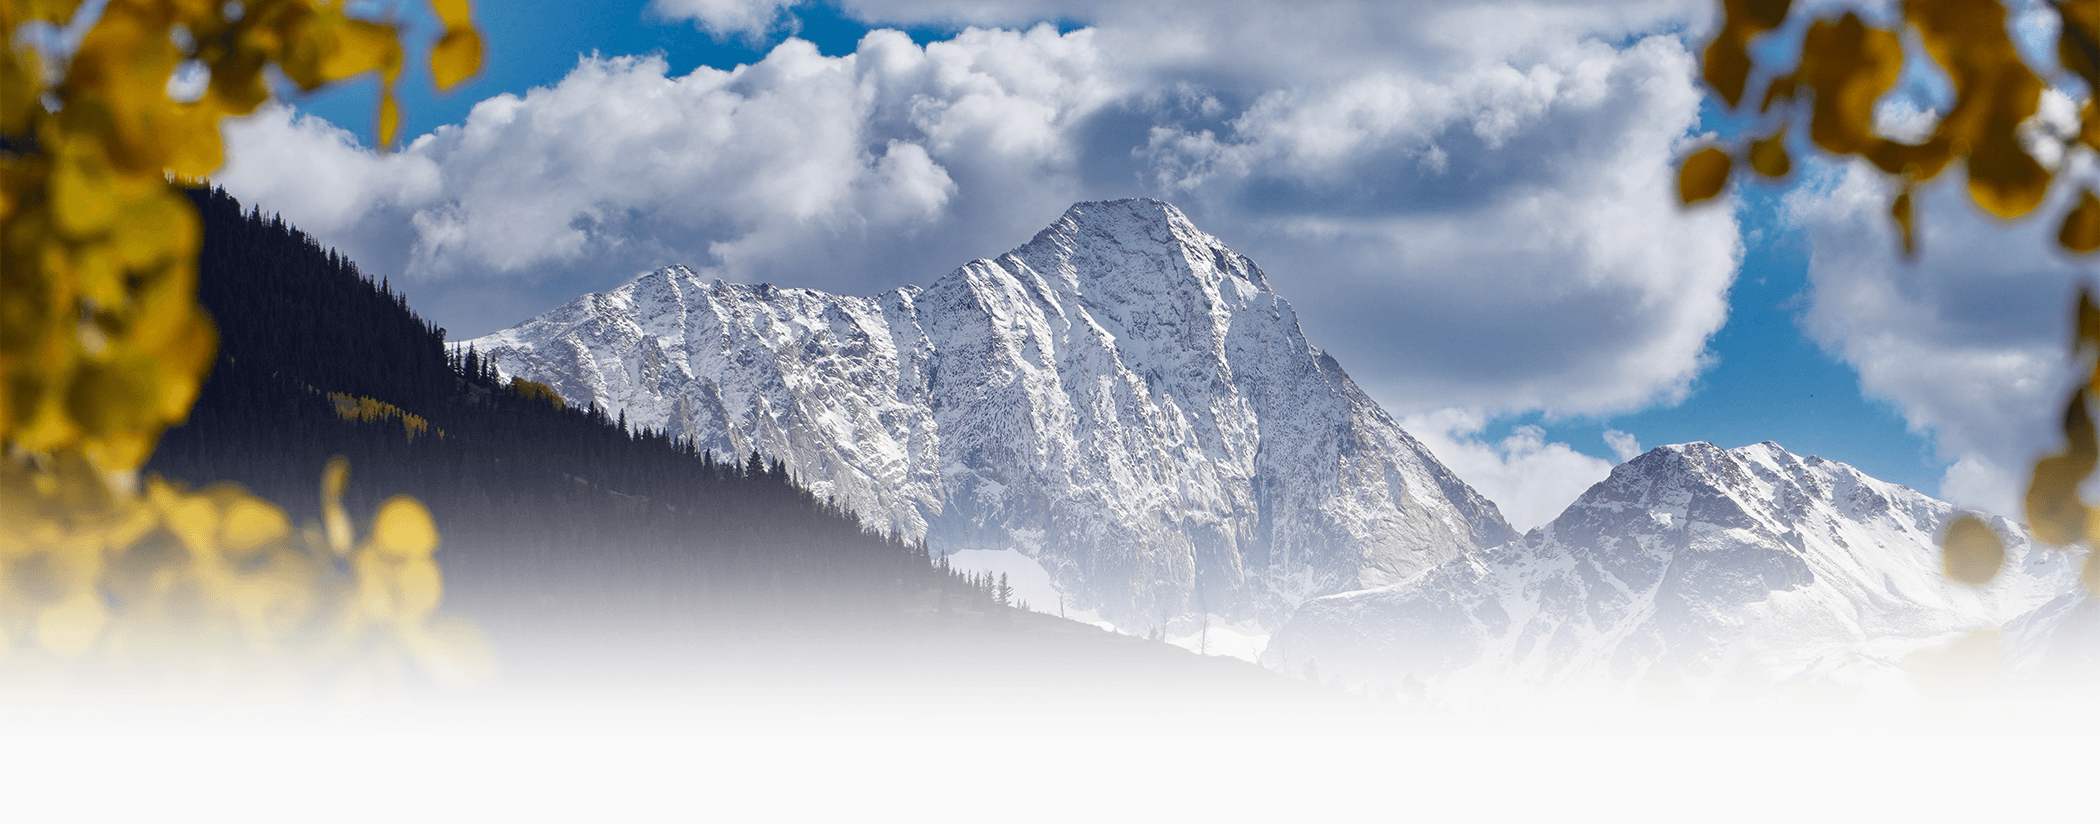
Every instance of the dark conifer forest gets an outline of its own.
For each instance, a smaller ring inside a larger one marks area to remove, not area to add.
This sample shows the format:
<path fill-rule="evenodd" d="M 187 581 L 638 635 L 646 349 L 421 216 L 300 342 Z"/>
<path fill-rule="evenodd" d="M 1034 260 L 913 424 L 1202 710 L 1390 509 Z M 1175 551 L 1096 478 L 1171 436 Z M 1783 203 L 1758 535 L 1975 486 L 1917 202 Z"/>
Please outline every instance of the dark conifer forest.
<path fill-rule="evenodd" d="M 199 295 L 221 331 L 219 358 L 187 424 L 167 431 L 147 471 L 194 484 L 233 480 L 286 507 L 296 523 L 318 516 L 321 469 L 333 455 L 347 456 L 352 470 L 346 508 L 367 515 L 392 494 L 414 495 L 430 508 L 444 539 L 440 556 L 450 592 L 477 607 L 572 603 L 584 592 L 619 592 L 618 608 L 655 596 L 716 617 L 780 613 L 894 611 L 932 592 L 985 600 L 973 583 L 948 576 L 930 562 L 924 544 L 870 533 L 853 515 L 806 492 L 780 463 L 755 455 L 714 457 L 652 431 L 632 431 L 597 408 L 569 408 L 536 384 L 503 385 L 480 358 L 447 356 L 444 330 L 419 317 L 390 285 L 280 220 L 244 209 L 222 190 L 193 192 L 205 224 Z"/>

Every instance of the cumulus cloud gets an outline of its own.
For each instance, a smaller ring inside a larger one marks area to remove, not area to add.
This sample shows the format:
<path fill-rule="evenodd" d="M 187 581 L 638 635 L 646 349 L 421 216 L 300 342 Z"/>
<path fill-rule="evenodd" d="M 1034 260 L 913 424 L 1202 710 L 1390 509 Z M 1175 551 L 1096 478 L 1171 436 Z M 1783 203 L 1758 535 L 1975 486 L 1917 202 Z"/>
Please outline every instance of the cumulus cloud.
<path fill-rule="evenodd" d="M 1603 439 L 1622 463 L 1631 460 L 1644 452 L 1635 435 L 1615 429 L 1607 429 L 1603 434 Z"/>
<path fill-rule="evenodd" d="M 1496 443 L 1481 439 L 1488 418 L 1478 410 L 1452 408 L 1406 416 L 1400 423 L 1458 476 L 1495 503 L 1512 526 L 1521 532 L 1552 521 L 1591 486 L 1607 478 L 1614 464 L 1575 451 L 1566 444 L 1546 442 L 1543 429 L 1528 425 L 1515 427 L 1509 435 Z"/>
<path fill-rule="evenodd" d="M 1810 288 L 1802 325 L 1817 342 L 1858 370 L 1866 392 L 1896 403 L 1912 430 L 1930 435 L 1942 456 L 1953 462 L 1942 480 L 1940 496 L 1955 503 L 2020 517 L 2019 499 L 2033 458 L 2061 443 L 2056 426 L 2073 380 L 2067 356 L 2071 300 L 2085 276 L 2055 248 L 2055 222 L 2043 217 L 2010 224 L 1980 214 L 1968 201 L 1962 183 L 1952 175 L 1918 192 L 1920 256 L 1908 263 L 1893 253 L 1897 243 L 1887 217 L 1890 185 L 1868 168 L 1823 168 L 1814 181 L 1788 198 L 1790 218 L 1806 230 L 1811 241 Z M 2040 214 L 2060 214 L 2067 203 L 2049 203 Z"/>
<path fill-rule="evenodd" d="M 1040 27 L 1027 32 L 975 31 L 921 49 L 899 32 L 875 32 L 850 57 L 826 58 L 804 41 L 788 40 L 755 65 L 671 77 L 659 57 L 586 58 L 556 86 L 483 100 L 462 124 L 441 128 L 389 156 L 374 155 L 333 125 L 274 111 L 230 129 L 231 163 L 215 178 L 238 195 L 276 210 L 378 270 L 407 273 L 413 289 L 458 292 L 435 310 L 475 334 L 520 321 L 578 292 L 608 288 L 654 266 L 684 262 L 741 282 L 771 281 L 853 292 L 922 280 L 1032 234 L 1079 194 L 1055 185 L 1071 162 L 1065 123 L 1111 96 L 1091 67 L 1090 35 Z M 536 307 L 487 300 L 537 286 Z"/>
<path fill-rule="evenodd" d="M 328 124 L 272 113 L 238 128 L 223 184 L 344 248 L 376 271 L 401 273 L 416 304 L 461 333 L 484 333 L 660 264 L 683 263 L 727 278 L 863 293 L 934 278 L 964 262 L 1021 244 L 1076 200 L 1146 195 L 1173 200 L 1206 229 L 1257 260 L 1298 308 L 1311 337 L 1394 411 L 1547 409 L 1559 414 L 1608 413 L 1680 397 L 1703 366 L 1742 250 L 1728 206 L 1683 212 L 1673 205 L 1673 161 L 1698 119 L 1693 55 L 1673 32 L 1698 31 L 1713 14 L 1707 2 L 1307 3 L 1066 3 L 870 0 L 845 4 L 848 13 L 879 23 L 984 25 L 920 47 L 897 31 L 874 31 L 849 55 L 829 58 L 790 38 L 753 66 L 672 77 L 656 58 L 588 58 L 556 86 L 484 100 L 467 119 L 377 157 Z M 788 3 L 660 0 L 654 8 L 723 32 L 749 32 Z M 1076 18 L 1087 27 L 1065 32 L 1032 21 Z M 295 182 L 317 175 L 341 183 L 320 188 Z"/>
<path fill-rule="evenodd" d="M 1406 410 L 1445 404 L 1603 414 L 1681 397 L 1704 364 L 1704 344 L 1726 319 L 1726 295 L 1742 255 L 1735 217 L 1726 207 L 1683 212 L 1673 203 L 1673 160 L 1696 115 L 1698 92 L 1690 83 L 1692 60 L 1677 40 L 1651 37 L 1623 49 L 1593 41 L 1570 45 L 1526 66 L 1500 64 L 1432 86 L 1402 75 L 1368 76 L 1317 89 L 1276 91 L 1260 98 L 1221 132 L 1155 129 L 1146 148 L 1159 188 L 1197 214 L 1240 228 L 1249 255 L 1294 263 L 1276 281 L 1334 337 L 1323 343 L 1361 361 L 1371 357 L 1407 363 L 1364 380 L 1379 397 Z"/>
<path fill-rule="evenodd" d="M 664 19 L 693 21 L 702 30 L 717 36 L 740 36 L 748 39 L 762 37 L 778 26 L 786 9 L 798 4 L 801 0 L 650 0 L 649 12 Z"/>

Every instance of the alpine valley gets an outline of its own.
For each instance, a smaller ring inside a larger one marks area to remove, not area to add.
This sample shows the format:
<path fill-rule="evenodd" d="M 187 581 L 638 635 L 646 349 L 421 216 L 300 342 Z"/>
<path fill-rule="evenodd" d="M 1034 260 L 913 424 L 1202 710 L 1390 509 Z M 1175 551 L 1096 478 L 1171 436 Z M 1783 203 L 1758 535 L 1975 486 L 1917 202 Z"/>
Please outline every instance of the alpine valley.
<path fill-rule="evenodd" d="M 2037 547 L 2013 521 L 1986 519 L 2009 548 L 2004 574 L 1983 589 L 1950 582 L 1941 571 L 1938 538 L 1959 509 L 1833 461 L 1798 457 L 1771 443 L 1727 450 L 1701 443 L 1661 447 L 1620 466 L 1548 525 L 1519 538 L 1491 502 L 1454 475 L 1354 384 L 1335 360 L 1308 342 L 1288 302 L 1271 291 L 1262 271 L 1164 202 L 1143 199 L 1079 204 L 1025 245 L 995 259 L 978 259 L 931 283 L 868 297 L 703 280 L 684 267 L 661 268 L 610 292 L 587 295 L 509 330 L 453 345 L 494 362 L 501 374 L 546 383 L 566 399 L 722 455 L 779 458 L 812 489 L 856 513 L 872 528 L 926 538 L 935 552 L 1016 551 L 1046 570 L 1067 609 L 1086 610 L 1125 630 L 1237 620 L 1274 633 L 1261 657 L 1274 670 L 1373 685 L 1520 683 L 1542 686 L 1724 676 L 1759 682 L 1859 681 L 1901 667 L 1907 655 L 1986 627 L 2035 626 L 2080 604 L 2078 553 Z"/>

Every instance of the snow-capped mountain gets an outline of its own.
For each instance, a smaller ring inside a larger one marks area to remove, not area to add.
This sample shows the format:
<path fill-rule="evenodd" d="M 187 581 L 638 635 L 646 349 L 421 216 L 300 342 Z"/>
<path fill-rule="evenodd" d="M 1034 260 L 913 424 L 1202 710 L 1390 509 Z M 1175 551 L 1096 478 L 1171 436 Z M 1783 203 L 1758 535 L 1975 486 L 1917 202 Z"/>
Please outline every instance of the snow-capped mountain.
<path fill-rule="evenodd" d="M 928 536 L 938 551 L 1015 548 L 1040 562 L 1078 607 L 1134 628 L 1198 611 L 1273 623 L 1310 597 L 1392 583 L 1515 537 L 1493 504 L 1458 479 L 1354 385 L 1333 358 L 1307 343 L 1289 303 L 1272 292 L 1262 271 L 1162 201 L 1080 203 L 1027 244 L 996 259 L 978 259 L 931 284 L 867 297 L 702 280 L 683 267 L 662 268 L 611 292 L 587 295 L 518 327 L 463 343 L 494 359 L 502 373 L 547 383 L 572 403 L 593 404 L 721 453 L 778 456 L 821 494 L 832 495 L 878 527 Z"/>
<path fill-rule="evenodd" d="M 1973 588 L 1944 575 L 1938 537 L 1961 510 L 1905 487 L 1878 481 L 1843 463 L 1796 456 L 1769 442 L 1730 450 L 1699 442 L 1658 448 L 1618 467 L 1550 524 L 1489 552 L 1459 558 L 1401 583 L 1309 601 L 1274 637 L 1263 657 L 1270 666 L 1297 673 L 1310 662 L 1322 676 L 1398 687 L 1414 679 L 1469 688 L 1489 683 L 1550 687 L 1672 679 L 1719 679 L 1736 683 L 1813 682 L 1854 683 L 1876 670 L 1900 667 L 1907 654 L 1982 627 L 1998 627 L 2074 589 L 2083 554 L 2037 546 L 2017 524 L 2001 517 L 1984 517 L 2008 547 L 2005 567 L 1991 585 Z"/>

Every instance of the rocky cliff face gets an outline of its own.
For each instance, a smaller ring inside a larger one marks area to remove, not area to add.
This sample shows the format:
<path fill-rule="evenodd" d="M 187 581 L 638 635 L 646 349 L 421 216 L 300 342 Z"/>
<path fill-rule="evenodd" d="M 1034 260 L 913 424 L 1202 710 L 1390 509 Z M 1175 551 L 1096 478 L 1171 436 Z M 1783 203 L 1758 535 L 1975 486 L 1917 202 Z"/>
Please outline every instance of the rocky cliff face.
<path fill-rule="evenodd" d="M 658 270 L 612 292 L 588 295 L 510 330 L 464 343 L 495 359 L 502 373 L 548 383 L 572 403 L 591 403 L 720 453 L 777 455 L 821 494 L 835 496 L 877 527 L 928 536 L 938 551 L 1013 547 L 1041 562 L 1074 603 L 1131 626 L 1198 611 L 1276 623 L 1309 597 L 1394 583 L 1515 537 L 1492 504 L 1454 476 L 1354 385 L 1333 358 L 1307 343 L 1289 303 L 1271 291 L 1261 270 L 1158 200 L 1080 203 L 1026 245 L 995 259 L 977 260 L 928 285 L 867 297 L 702 281 L 680 266 Z"/>
<path fill-rule="evenodd" d="M 1842 463 L 1794 456 L 1771 442 L 1731 450 L 1695 443 L 1658 448 L 1619 467 L 1547 526 L 1487 553 L 1457 559 L 1402 583 L 1310 601 L 1277 634 L 1264 655 L 1270 666 L 1297 672 L 1310 660 L 1324 676 L 1391 685 L 1442 680 L 1452 685 L 1625 683 L 1653 679 L 1738 679 L 1747 683 L 1853 681 L 1902 666 L 1905 656 L 1923 647 L 1948 642 L 1976 628 L 2000 626 L 2074 589 L 2083 554 L 2034 546 L 2022 528 L 2005 518 L 1985 518 L 2009 547 L 2004 571 L 1990 586 L 1978 588 L 1950 581 L 1943 573 L 1938 538 L 1959 510 L 1913 490 L 1873 479 Z"/>

